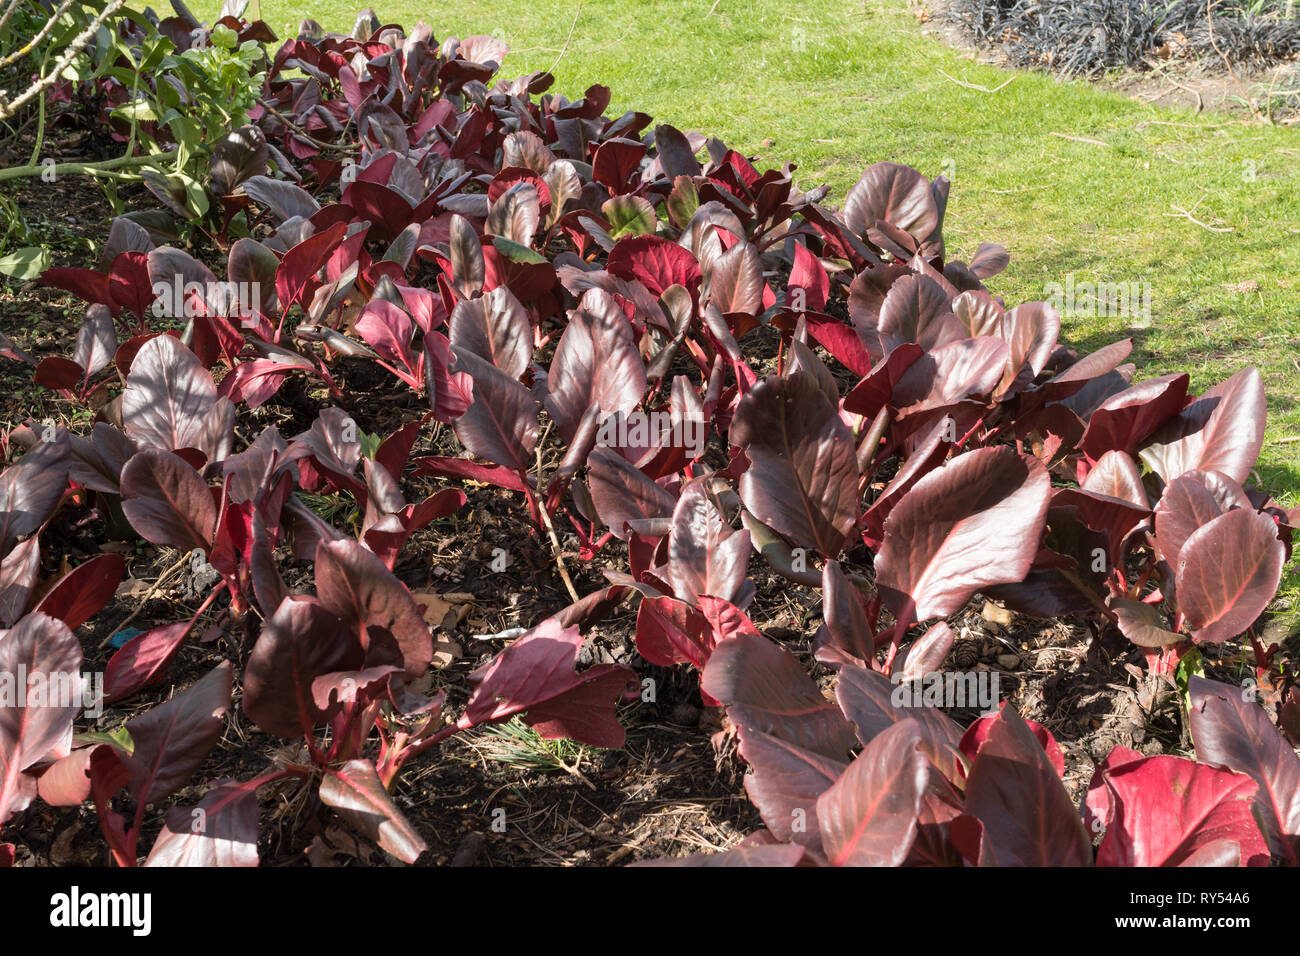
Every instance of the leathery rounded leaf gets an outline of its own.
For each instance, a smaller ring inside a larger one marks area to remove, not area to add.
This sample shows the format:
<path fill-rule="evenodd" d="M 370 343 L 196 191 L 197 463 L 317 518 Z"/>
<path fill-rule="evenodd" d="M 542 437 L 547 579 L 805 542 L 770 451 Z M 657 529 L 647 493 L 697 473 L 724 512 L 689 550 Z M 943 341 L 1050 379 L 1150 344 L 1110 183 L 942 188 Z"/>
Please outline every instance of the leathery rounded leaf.
<path fill-rule="evenodd" d="M 1201 527 L 1186 539 L 1179 553 L 1176 587 L 1179 605 L 1196 640 L 1216 643 L 1240 634 L 1252 625 L 1273 598 L 1279 584 L 1285 549 L 1276 532 L 1276 526 L 1270 517 L 1249 509 L 1239 508 L 1217 517 Z"/>
<path fill-rule="evenodd" d="M 925 476 L 902 498 L 886 520 L 884 542 L 875 562 L 881 597 L 896 617 L 915 621 L 953 614 L 981 587 L 1021 581 L 1029 571 L 1041 537 L 1050 493 L 1050 478 L 1043 464 L 1003 446 L 967 452 Z"/>

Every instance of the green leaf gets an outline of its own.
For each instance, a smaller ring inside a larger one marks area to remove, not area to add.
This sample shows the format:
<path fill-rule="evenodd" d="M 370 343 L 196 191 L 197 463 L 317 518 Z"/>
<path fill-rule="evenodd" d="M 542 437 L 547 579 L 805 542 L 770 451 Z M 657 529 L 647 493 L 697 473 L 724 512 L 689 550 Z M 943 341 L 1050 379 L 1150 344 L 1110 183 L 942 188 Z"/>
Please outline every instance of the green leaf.
<path fill-rule="evenodd" d="M 51 258 L 48 248 L 37 246 L 23 247 L 0 260 L 0 273 L 22 280 L 34 279 L 51 266 Z"/>
<path fill-rule="evenodd" d="M 184 156 L 181 161 L 182 167 L 188 160 L 188 156 L 194 154 L 199 150 L 202 139 L 202 127 L 193 117 L 180 113 L 175 113 L 167 122 L 167 126 L 181 151 Z"/>
<path fill-rule="evenodd" d="M 201 219 L 206 213 L 209 207 L 209 201 L 207 191 L 200 183 L 187 173 L 181 173 L 176 177 L 183 183 L 187 197 L 187 206 L 194 219 Z"/>
<path fill-rule="evenodd" d="M 146 36 L 155 32 L 156 28 L 144 15 L 144 13 L 133 10 L 128 6 L 124 6 L 120 11 L 118 15 L 136 24 Z"/>
<path fill-rule="evenodd" d="M 95 74 L 90 60 L 84 56 L 78 56 L 65 68 L 60 75 L 63 79 L 79 84 L 88 81 Z"/>
<path fill-rule="evenodd" d="M 653 234 L 657 227 L 657 219 L 652 204 L 644 198 L 631 196 L 616 196 L 606 201 L 600 209 L 610 225 L 609 235 L 614 239 L 645 234 Z"/>
<path fill-rule="evenodd" d="M 140 67 L 141 71 L 147 74 L 156 71 L 165 57 L 175 49 L 174 43 L 167 37 L 159 35 L 151 38 L 142 55 Z"/>
<path fill-rule="evenodd" d="M 117 216 L 122 215 L 125 211 L 125 202 L 121 198 L 116 187 L 116 183 L 111 179 L 104 179 L 101 185 L 110 204 L 113 216 Z"/>
<path fill-rule="evenodd" d="M 1175 680 L 1185 716 L 1189 713 L 1190 701 L 1188 688 L 1191 677 L 1205 678 L 1202 654 L 1199 649 L 1194 647 L 1182 656 L 1175 671 Z"/>
<path fill-rule="evenodd" d="M 90 731 L 74 735 L 73 742 L 75 747 L 103 744 L 107 744 L 128 755 L 132 754 L 134 750 L 134 742 L 128 729 L 123 725 L 115 730 L 109 731 Z"/>
<path fill-rule="evenodd" d="M 134 71 L 125 67 L 112 66 L 103 69 L 103 75 L 116 80 L 128 89 L 131 89 L 136 79 L 136 75 Z"/>
<path fill-rule="evenodd" d="M 159 118 L 152 103 L 144 99 L 138 99 L 122 105 L 113 111 L 112 116 L 128 121 L 134 120 L 148 122 L 156 122 Z"/>
<path fill-rule="evenodd" d="M 548 260 L 526 246 L 501 237 L 493 237 L 492 242 L 497 251 L 513 262 L 528 264 L 546 264 Z"/>
<path fill-rule="evenodd" d="M 151 192 L 173 212 L 184 220 L 194 221 L 202 218 L 208 208 L 208 200 L 206 190 L 187 174 L 182 172 L 171 175 L 164 175 L 155 170 L 146 168 L 141 171 L 141 177 Z"/>
<path fill-rule="evenodd" d="M 238 41 L 237 34 L 230 28 L 221 24 L 218 24 L 212 28 L 210 36 L 210 42 L 214 46 L 228 50 L 234 50 L 238 45 Z"/>
<path fill-rule="evenodd" d="M 666 202 L 667 212 L 672 223 L 680 229 L 684 229 L 694 215 L 700 204 L 698 192 L 693 181 L 688 176 L 678 176 L 674 182 L 673 188 Z"/>

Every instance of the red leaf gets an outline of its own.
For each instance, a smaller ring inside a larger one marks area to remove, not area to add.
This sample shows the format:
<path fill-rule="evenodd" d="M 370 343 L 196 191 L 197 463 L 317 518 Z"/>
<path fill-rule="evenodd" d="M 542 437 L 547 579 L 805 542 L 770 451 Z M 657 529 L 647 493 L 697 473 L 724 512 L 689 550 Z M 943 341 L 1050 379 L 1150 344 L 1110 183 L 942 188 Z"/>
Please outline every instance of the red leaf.
<path fill-rule="evenodd" d="M 570 312 L 568 321 L 552 360 L 546 382 L 544 404 L 567 441 L 572 441 L 581 420 L 591 406 L 598 406 L 602 417 L 625 415 L 640 406 L 646 387 L 645 368 L 637 348 L 631 324 L 613 297 L 603 290 L 594 287 L 585 293 L 578 308 Z"/>
<path fill-rule="evenodd" d="M 357 178 L 348 185 L 342 194 L 341 202 L 355 209 L 359 219 L 368 219 L 371 223 L 371 234 L 377 240 L 388 241 L 402 231 L 412 220 L 413 207 L 400 194 L 384 185 Z"/>
<path fill-rule="evenodd" d="M 66 432 L 59 428 L 52 440 L 42 440 L 0 475 L 0 551 L 8 551 L 15 537 L 37 531 L 46 521 L 58 505 L 67 486 L 70 463 L 70 441 Z"/>
<path fill-rule="evenodd" d="M 295 369 L 300 367 L 269 359 L 253 359 L 242 361 L 236 365 L 233 371 L 224 377 L 219 388 L 219 395 L 227 398 L 232 402 L 245 401 L 250 408 L 256 408 L 271 398 L 279 389 L 285 380 Z"/>
<path fill-rule="evenodd" d="M 1122 499 L 1081 489 L 1064 488 L 1054 490 L 1050 503 L 1052 508 L 1074 508 L 1079 521 L 1086 526 L 1105 535 L 1109 554 L 1118 561 L 1123 552 L 1122 543 L 1129 533 L 1150 516 L 1150 509 Z"/>
<path fill-rule="evenodd" d="M 1153 435 L 1141 452 L 1142 457 L 1167 483 L 1191 470 L 1218 471 L 1239 483 L 1245 483 L 1263 445 L 1266 411 L 1264 389 L 1260 373 L 1252 367 L 1243 370 L 1206 392 Z"/>
<path fill-rule="evenodd" d="M 419 476 L 428 475 L 458 478 L 487 483 L 522 493 L 525 489 L 524 483 L 518 472 L 503 466 L 485 465 L 461 458 L 443 457 L 421 457 L 411 460 L 415 467 L 414 475 Z"/>
<path fill-rule="evenodd" d="M 683 662 L 702 669 L 712 649 L 711 632 L 702 614 L 688 604 L 667 596 L 655 598 L 643 598 L 638 609 L 635 637 L 638 651 L 648 662 L 661 666 L 672 666 Z"/>
<path fill-rule="evenodd" d="M 142 446 L 168 452 L 191 447 L 200 447 L 201 435 L 217 400 L 217 387 L 194 353 L 173 336 L 161 335 L 150 339 L 142 345 L 132 361 L 122 396 L 122 418 L 126 435 Z"/>
<path fill-rule="evenodd" d="M 582 641 L 577 626 L 564 627 L 553 619 L 547 619 L 470 676 L 474 689 L 460 722 L 463 727 L 504 720 L 521 712 L 530 723 L 537 707 L 538 720 L 552 729 L 562 726 L 574 729 L 578 741 L 602 747 L 621 747 L 626 733 L 616 719 L 615 705 L 632 679 L 632 671 L 621 667 L 599 667 L 577 674 L 573 670 Z M 598 681 L 599 692 L 585 687 Z"/>
<path fill-rule="evenodd" d="M 43 771 L 38 782 L 38 793 L 41 799 L 52 806 L 79 806 L 90 797 L 92 790 L 90 775 L 91 760 L 95 746 L 79 748 L 56 760 Z"/>
<path fill-rule="evenodd" d="M 35 610 L 61 620 L 71 629 L 75 629 L 103 608 L 115 593 L 125 571 L 125 561 L 119 554 L 102 554 L 82 563 L 59 579 L 46 593 Z"/>
<path fill-rule="evenodd" d="M 533 352 L 533 328 L 523 307 L 506 286 L 499 286 L 482 296 L 464 300 L 457 304 L 450 318 L 450 341 L 453 347 L 461 351 L 468 351 L 489 362 L 512 378 L 519 379 L 526 370 Z"/>
<path fill-rule="evenodd" d="M 65 290 L 77 296 L 88 303 L 96 303 L 115 308 L 109 287 L 109 276 L 89 269 L 75 268 L 51 268 L 42 273 L 39 280 L 41 285 Z"/>
<path fill-rule="evenodd" d="M 921 478 L 934 470 L 947 456 L 952 445 L 944 439 L 951 426 L 946 419 L 937 419 L 927 431 L 916 433 L 913 437 L 913 444 L 903 463 L 863 516 L 862 523 L 864 542 L 878 551 L 883 542 L 885 521 L 901 499 Z"/>
<path fill-rule="evenodd" d="M 55 390 L 74 390 L 81 384 L 85 371 L 81 365 L 71 360 L 58 356 L 50 356 L 41 360 L 34 372 L 34 382 L 45 388 Z"/>
<path fill-rule="evenodd" d="M 1215 643 L 1237 636 L 1249 628 L 1264 611 L 1276 593 L 1285 559 L 1285 547 L 1277 536 L 1277 528 L 1271 517 L 1245 508 L 1238 508 L 1211 520 L 1188 536 L 1179 552 L 1175 591 L 1179 607 L 1196 640 Z"/>
<path fill-rule="evenodd" d="M 9 676 L 26 673 L 26 685 L 21 703 L 16 699 L 0 708 L 0 823 L 25 806 L 35 791 L 34 781 L 23 777 L 22 772 L 43 758 L 53 749 L 70 741 L 73 721 L 82 704 L 80 668 L 83 659 L 80 643 L 62 622 L 37 612 L 26 616 L 0 639 L 0 672 Z M 46 694 L 61 686 L 70 691 L 71 699 L 46 700 Z"/>
<path fill-rule="evenodd" d="M 651 533 L 657 537 L 667 533 L 670 518 L 676 502 L 671 494 L 613 449 L 598 445 L 591 453 L 588 462 L 591 494 L 598 516 L 615 536 L 625 540 L 628 534 L 627 527 L 638 533 Z"/>
<path fill-rule="evenodd" d="M 787 377 L 769 376 L 749 391 L 739 403 L 729 431 L 729 441 L 742 448 L 752 463 L 740 479 L 740 495 L 746 507 L 756 518 L 791 539 L 795 545 L 815 548 L 828 558 L 837 556 L 855 524 L 858 474 L 853 436 L 812 376 L 802 371 Z"/>
<path fill-rule="evenodd" d="M 895 389 L 905 372 L 924 354 L 924 350 L 912 343 L 906 343 L 892 350 L 883 360 L 875 365 L 844 399 L 843 406 L 845 410 L 870 419 L 892 401 Z M 817 334 L 814 326 L 813 335 Z"/>
<path fill-rule="evenodd" d="M 995 727 L 997 715 L 983 715 L 968 727 L 959 744 L 960 751 L 973 761 Z M 1058 776 L 1064 777 L 1064 756 L 1053 736 L 1047 729 L 1037 722 L 1026 719 L 1022 721 L 1039 741 Z"/>
<path fill-rule="evenodd" d="M 255 786 L 228 780 L 218 780 L 195 807 L 177 806 L 168 811 L 163 829 L 156 839 L 144 866 L 250 867 L 258 866 L 259 808 Z"/>
<path fill-rule="evenodd" d="M 606 141 L 599 146 L 593 159 L 592 177 L 595 181 L 608 187 L 614 195 L 618 195 L 628 191 L 629 185 L 647 151 L 646 146 L 639 141 L 619 138 L 613 138 Z"/>
<path fill-rule="evenodd" d="M 410 373 L 414 381 L 418 382 L 423 370 L 419 366 L 418 355 L 411 349 L 411 340 L 415 327 L 409 316 L 396 305 L 381 299 L 372 299 L 355 321 L 354 326 L 358 335 L 387 361 L 405 369 Z"/>
<path fill-rule="evenodd" d="M 972 765 L 966 784 L 966 816 L 975 818 L 983 828 L 976 861 L 981 865 L 1083 866 L 1092 864 L 1091 845 L 1078 813 L 1045 751 L 1013 706 L 1004 703 L 999 714 L 992 719 L 987 736 Z"/>
<path fill-rule="evenodd" d="M 675 283 L 694 293 L 702 279 L 699 264 L 689 251 L 672 241 L 652 235 L 640 235 L 619 240 L 609 254 L 606 269 L 611 273 L 623 279 L 638 280 L 657 297 Z"/>
<path fill-rule="evenodd" d="M 807 328 L 812 337 L 852 372 L 861 378 L 866 376 L 870 373 L 872 365 L 869 351 L 853 328 L 839 321 L 809 313 L 806 317 Z"/>
<path fill-rule="evenodd" d="M 1137 464 L 1129 454 L 1119 450 L 1111 450 L 1102 455 L 1080 485 L 1082 490 L 1126 501 L 1140 508 L 1149 510 L 1149 502 Z"/>
<path fill-rule="evenodd" d="M 527 471 L 531 464 L 531 456 L 538 437 L 536 406 L 532 394 L 521 384 L 478 356 L 466 351 L 457 351 L 455 370 L 468 373 L 473 379 L 474 402 L 454 424 L 455 435 L 471 453 L 497 464 L 519 471 Z"/>
<path fill-rule="evenodd" d="M 1179 556 L 1186 540 L 1198 529 L 1223 513 L 1227 509 L 1208 488 L 1204 480 L 1206 473 L 1196 471 L 1184 475 L 1167 484 L 1154 511 L 1154 524 L 1161 555 L 1175 571 L 1180 566 Z"/>
<path fill-rule="evenodd" d="M 792 292 L 787 292 L 787 307 L 795 311 L 803 311 L 820 312 L 824 310 L 830 289 L 829 277 L 819 259 L 803 243 L 795 243 L 792 269 L 787 285 L 787 290 L 801 290 L 804 294 L 804 308 L 797 308 L 797 299 L 791 298 Z M 846 326 L 840 325 L 849 332 L 853 331 Z M 866 374 L 864 370 L 857 374 Z"/>
<path fill-rule="evenodd" d="M 816 684 L 793 655 L 764 637 L 743 634 L 716 647 L 705 669 L 702 684 L 704 691 L 727 707 L 729 719 L 744 732 L 761 732 L 786 741 L 798 749 L 811 751 L 840 764 L 847 763 L 849 750 L 854 746 L 853 728 L 834 703 L 825 698 Z"/>
<path fill-rule="evenodd" d="M 276 290 L 281 312 L 286 314 L 294 303 L 309 303 L 311 295 L 319 284 L 316 274 L 346 235 L 347 224 L 340 222 L 298 243 L 287 252 L 277 268 L 276 277 Z"/>
<path fill-rule="evenodd" d="M 592 667 L 582 673 L 583 682 L 565 694 L 532 705 L 522 717 L 543 739 L 572 739 L 597 747 L 617 749 L 625 745 L 626 733 L 615 717 L 614 705 L 637 685 L 633 672 L 623 666 L 605 664 Z"/>
<path fill-rule="evenodd" d="M 1246 775 L 1219 770 L 1178 756 L 1156 756 L 1122 764 L 1103 773 L 1103 778 L 1111 794 L 1113 813 L 1097 855 L 1098 866 L 1185 866 L 1200 852 L 1225 839 L 1239 848 L 1238 860 L 1247 865 L 1268 865 L 1268 850 L 1250 809 L 1258 785 Z"/>
<path fill-rule="evenodd" d="M 1092 414 L 1078 447 L 1094 461 L 1110 450 L 1133 452 L 1154 431 L 1182 409 L 1186 396 L 1189 376 L 1184 373 L 1168 375 L 1142 382 L 1126 389 L 1104 401 Z"/>
<path fill-rule="evenodd" d="M 881 162 L 869 168 L 846 197 L 842 214 L 843 220 L 855 234 L 862 236 L 880 220 L 905 230 L 918 240 L 926 239 L 942 221 L 933 196 L 930 182 L 915 170 L 901 164 Z"/>
<path fill-rule="evenodd" d="M 1255 806 L 1268 846 L 1274 855 L 1294 864 L 1300 859 L 1300 759 L 1258 705 L 1246 700 L 1247 693 L 1236 687 L 1193 677 L 1188 685 L 1190 728 L 1198 761 L 1246 774 L 1258 784 Z"/>
<path fill-rule="evenodd" d="M 142 326 L 146 322 L 156 297 L 149 271 L 149 256 L 143 251 L 127 250 L 118 254 L 114 259 L 108 279 L 108 290 L 113 310 L 127 309 L 133 313 Z"/>
<path fill-rule="evenodd" d="M 1009 345 L 1009 354 L 1006 371 L 999 385 L 998 394 L 1003 397 L 1026 386 L 1034 380 L 1046 365 L 1056 345 L 1060 327 L 1060 314 L 1047 303 L 1036 302 L 1020 305 L 1003 313 L 998 333 Z"/>
<path fill-rule="evenodd" d="M 336 616 L 359 637 L 367 651 L 366 665 L 400 663 L 411 680 L 421 676 L 432 658 L 432 638 L 415 602 L 404 585 L 396 579 L 379 558 L 353 539 L 318 544 L 315 563 L 316 585 L 321 606 Z M 376 629 L 390 635 L 401 655 L 398 661 L 374 659 L 373 651 L 379 649 L 373 641 Z"/>
<path fill-rule="evenodd" d="M 667 577 L 676 594 L 688 603 L 698 603 L 700 596 L 709 595 L 736 603 L 744 591 L 750 548 L 750 535 L 746 530 L 736 531 L 724 522 L 720 509 L 707 494 L 704 482 L 694 480 L 683 489 L 674 510 L 668 541 Z"/>
<path fill-rule="evenodd" d="M 829 560 L 824 563 L 822 574 L 823 612 L 824 626 L 818 630 L 814 647 L 820 656 L 825 648 L 832 648 L 863 662 L 874 655 L 874 645 L 867 619 L 866 608 L 861 594 L 844 573 L 837 561 Z"/>
<path fill-rule="evenodd" d="M 817 799 L 817 815 L 825 852 L 832 866 L 899 866 L 906 859 L 916 836 L 922 797 L 929 783 L 930 765 L 919 747 L 921 740 L 919 725 L 905 720 L 889 728 L 874 738 L 837 781 Z"/>
<path fill-rule="evenodd" d="M 338 704 L 325 708 L 318 707 L 313 694 L 313 682 L 319 676 L 330 673 L 356 670 L 364 664 L 364 651 L 356 636 L 339 625 L 338 618 L 324 610 L 316 600 L 286 597 L 265 623 L 249 657 L 243 676 L 243 705 L 245 713 L 262 731 L 291 739 L 311 732 L 315 725 L 329 720 L 339 708 Z"/>
<path fill-rule="evenodd" d="M 112 656 L 106 668 L 104 690 L 106 703 L 111 703 L 126 697 L 145 687 L 156 685 L 165 678 L 172 660 L 195 623 L 191 620 L 155 627 L 131 639 Z"/>
<path fill-rule="evenodd" d="M 960 780 L 965 773 L 958 746 L 962 736 L 962 728 L 936 707 L 908 705 L 909 689 L 874 670 L 852 664 L 841 666 L 835 692 L 840 708 L 855 727 L 858 740 L 865 745 L 896 723 L 910 718 L 919 724 L 922 734 L 922 750 L 938 771 L 951 780 Z"/>
<path fill-rule="evenodd" d="M 925 476 L 902 497 L 885 522 L 884 543 L 875 560 L 878 586 L 885 605 L 901 620 L 912 622 L 954 613 L 981 587 L 1024 580 L 1037 551 L 1050 494 L 1050 479 L 1043 465 L 1004 446 L 967 452 Z"/>
<path fill-rule="evenodd" d="M 185 550 L 195 549 L 210 550 L 214 540 L 217 510 L 208 486 L 191 466 L 178 456 L 154 449 L 146 449 L 135 454 L 127 463 L 121 474 L 122 509 L 136 531 L 153 543 Z"/>
<path fill-rule="evenodd" d="M 128 721 L 125 726 L 134 744 L 133 753 L 120 757 L 129 775 L 130 788 L 136 799 L 144 803 L 155 803 L 178 790 L 201 765 L 220 737 L 224 726 L 224 715 L 229 710 L 232 684 L 232 665 L 226 660 L 203 678 L 166 702 Z"/>
<path fill-rule="evenodd" d="M 0 562 L 0 625 L 11 626 L 21 618 L 26 610 L 31 593 L 38 580 L 40 568 L 40 536 L 34 536 L 13 547 Z"/>
<path fill-rule="evenodd" d="M 406 863 L 414 863 L 428 846 L 392 801 L 381 781 L 373 763 L 368 760 L 356 759 L 347 762 L 340 768 L 327 770 L 319 790 L 321 802 L 335 809 L 342 817 L 367 835 L 389 853 Z"/>

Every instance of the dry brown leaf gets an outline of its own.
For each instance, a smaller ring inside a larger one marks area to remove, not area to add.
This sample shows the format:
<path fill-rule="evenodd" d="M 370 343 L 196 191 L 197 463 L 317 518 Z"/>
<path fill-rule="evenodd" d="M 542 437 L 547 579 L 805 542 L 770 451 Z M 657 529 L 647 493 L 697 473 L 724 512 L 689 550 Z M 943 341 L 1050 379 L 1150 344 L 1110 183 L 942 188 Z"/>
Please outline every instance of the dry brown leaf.
<path fill-rule="evenodd" d="M 127 597 L 140 597 L 149 592 L 154 583 L 145 579 L 127 578 L 120 583 L 116 591 L 116 596 Z"/>
<path fill-rule="evenodd" d="M 462 649 L 458 643 L 447 635 L 434 634 L 434 646 L 433 665 L 437 667 L 445 667 L 462 656 Z"/>
<path fill-rule="evenodd" d="M 983 607 L 981 616 L 988 622 L 997 624 L 1004 627 L 1010 626 L 1013 621 L 1014 616 L 1012 612 L 990 601 L 986 600 Z"/>
<path fill-rule="evenodd" d="M 412 597 L 421 608 L 424 620 L 429 627 L 434 629 L 454 625 L 456 617 L 456 611 L 451 602 L 447 601 L 444 596 L 433 590 L 411 590 Z M 448 621 L 449 615 L 452 620 Z"/>

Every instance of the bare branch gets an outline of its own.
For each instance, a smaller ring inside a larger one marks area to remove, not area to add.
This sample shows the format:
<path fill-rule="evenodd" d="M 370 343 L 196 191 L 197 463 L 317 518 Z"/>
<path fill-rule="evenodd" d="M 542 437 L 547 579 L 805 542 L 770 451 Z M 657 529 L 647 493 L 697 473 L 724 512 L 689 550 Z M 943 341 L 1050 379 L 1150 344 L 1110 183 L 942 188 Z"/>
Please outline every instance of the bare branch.
<path fill-rule="evenodd" d="M 52 85 L 76 56 L 82 52 L 104 22 L 125 4 L 125 0 L 109 0 L 111 1 L 89 26 L 71 42 L 64 56 L 56 63 L 54 67 L 14 100 L 0 105 L 0 120 L 6 119 L 14 114 L 20 107 Z"/>
<path fill-rule="evenodd" d="M 21 48 L 0 61 L 0 67 L 6 66 L 24 56 L 41 43 L 50 32 L 64 13 L 71 5 L 71 0 L 64 0 L 60 6 L 33 39 Z M 4 23 L 0 23 L 1 29 Z"/>

